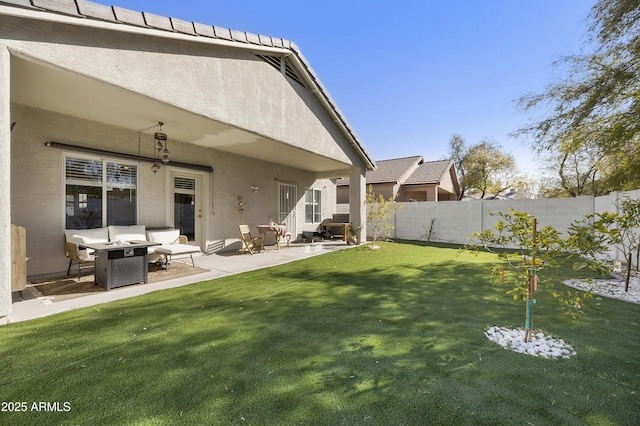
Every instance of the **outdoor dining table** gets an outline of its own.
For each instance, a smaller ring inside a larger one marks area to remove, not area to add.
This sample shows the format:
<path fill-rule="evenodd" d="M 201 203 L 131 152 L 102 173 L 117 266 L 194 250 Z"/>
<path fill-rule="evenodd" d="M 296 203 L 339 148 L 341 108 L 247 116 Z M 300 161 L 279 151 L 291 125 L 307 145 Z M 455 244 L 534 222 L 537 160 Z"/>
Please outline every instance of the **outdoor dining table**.
<path fill-rule="evenodd" d="M 264 250 L 264 241 L 267 233 L 274 233 L 275 239 L 275 243 L 278 250 L 280 249 L 280 238 L 286 238 L 287 234 L 286 225 L 269 224 L 267 225 L 257 225 L 258 230 L 261 235 L 263 235 L 261 247 L 261 250 Z M 289 246 L 289 242 L 287 240 L 287 246 Z"/>

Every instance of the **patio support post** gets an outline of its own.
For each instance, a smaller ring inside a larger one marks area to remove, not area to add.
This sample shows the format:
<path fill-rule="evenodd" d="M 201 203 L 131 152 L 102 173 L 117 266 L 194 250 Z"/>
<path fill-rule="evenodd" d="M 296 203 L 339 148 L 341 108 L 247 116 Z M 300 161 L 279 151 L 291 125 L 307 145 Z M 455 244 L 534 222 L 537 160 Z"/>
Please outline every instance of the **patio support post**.
<path fill-rule="evenodd" d="M 11 236 L 10 181 L 10 156 L 11 128 L 10 115 L 10 56 L 7 47 L 0 45 L 0 170 L 4 171 L 0 175 L 0 324 L 6 323 L 8 315 L 11 311 Z"/>
<path fill-rule="evenodd" d="M 366 241 L 366 183 L 366 170 L 363 168 L 352 168 L 350 175 L 349 196 L 349 204 L 350 222 L 352 226 L 352 231 L 357 237 L 358 244 Z"/>

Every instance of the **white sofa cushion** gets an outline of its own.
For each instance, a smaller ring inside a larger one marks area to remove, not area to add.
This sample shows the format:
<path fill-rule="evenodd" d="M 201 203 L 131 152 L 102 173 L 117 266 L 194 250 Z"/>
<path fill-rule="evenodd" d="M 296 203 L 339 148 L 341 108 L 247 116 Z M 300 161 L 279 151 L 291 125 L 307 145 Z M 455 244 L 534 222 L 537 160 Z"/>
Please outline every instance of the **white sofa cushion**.
<path fill-rule="evenodd" d="M 147 231 L 147 240 L 151 242 L 155 242 L 163 244 L 177 244 L 179 239 L 179 230 L 171 229 L 166 230 L 161 230 Z"/>
<path fill-rule="evenodd" d="M 94 229 L 87 229 L 75 230 L 71 229 L 65 230 L 65 235 L 66 241 L 77 245 L 93 243 L 105 243 L 109 241 L 107 228 L 96 228 Z M 92 258 L 93 249 L 85 249 L 81 250 L 79 249 L 77 253 L 79 258 L 88 260 Z"/>
<path fill-rule="evenodd" d="M 80 230 L 69 229 L 65 230 L 65 235 L 68 242 L 81 243 L 95 243 L 108 242 L 109 240 L 107 229 L 103 228 L 96 228 L 94 229 L 78 229 Z"/>
<path fill-rule="evenodd" d="M 200 248 L 196 246 L 189 245 L 183 244 L 164 244 L 161 246 L 156 247 L 157 253 L 163 253 L 173 255 L 182 254 L 186 254 L 200 252 Z"/>
<path fill-rule="evenodd" d="M 147 240 L 151 242 L 161 243 L 163 245 L 178 243 L 179 237 L 179 230 L 168 229 L 161 230 L 147 231 Z M 148 253 L 153 255 L 156 251 L 156 246 L 148 247 Z"/>
<path fill-rule="evenodd" d="M 122 241 L 146 241 L 145 225 L 139 225 L 119 226 L 111 225 L 106 229 L 108 229 L 109 241 L 113 242 Z"/>

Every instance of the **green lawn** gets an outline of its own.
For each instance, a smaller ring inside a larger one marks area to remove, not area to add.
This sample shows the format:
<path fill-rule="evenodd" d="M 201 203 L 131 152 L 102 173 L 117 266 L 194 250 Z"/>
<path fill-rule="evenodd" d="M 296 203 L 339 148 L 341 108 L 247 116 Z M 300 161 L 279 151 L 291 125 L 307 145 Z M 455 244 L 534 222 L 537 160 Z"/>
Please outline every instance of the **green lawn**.
<path fill-rule="evenodd" d="M 505 350 L 483 336 L 489 326 L 524 326 L 524 305 L 505 296 L 505 288 L 489 285 L 487 268 L 495 256 L 463 254 L 454 246 L 409 242 L 385 243 L 378 251 L 362 246 L 291 263 L 0 328 L 0 392 L 5 410 L 16 406 L 8 403 L 27 402 L 26 412 L 0 412 L 0 425 L 139 425 L 292 424 L 325 425 L 521 424 L 525 425 L 640 424 L 640 306 L 609 299 L 598 299 L 585 309 L 585 316 L 574 321 L 540 291 L 534 313 L 534 326 L 566 340 L 579 352 L 569 360 L 542 359 Z M 59 411 L 34 411 L 33 402 L 60 402 Z M 578 278 L 568 267 L 559 272 L 559 278 Z"/>

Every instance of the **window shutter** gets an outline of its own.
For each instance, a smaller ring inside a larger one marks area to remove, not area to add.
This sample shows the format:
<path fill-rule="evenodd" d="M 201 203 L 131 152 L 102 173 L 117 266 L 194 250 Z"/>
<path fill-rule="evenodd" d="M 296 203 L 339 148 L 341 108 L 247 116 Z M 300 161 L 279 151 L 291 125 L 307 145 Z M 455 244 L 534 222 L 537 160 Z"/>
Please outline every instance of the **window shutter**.
<path fill-rule="evenodd" d="M 102 172 L 103 168 L 102 161 L 97 161 L 89 159 L 73 158 L 67 156 L 66 163 L 66 180 L 67 184 L 71 184 L 94 185 L 99 186 L 102 182 Z"/>
<path fill-rule="evenodd" d="M 108 162 L 107 165 L 107 182 L 110 186 L 120 188 L 136 188 L 137 184 L 137 166 L 128 164 L 123 164 Z"/>

